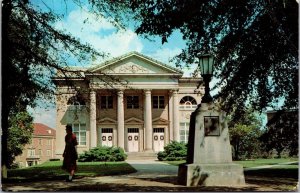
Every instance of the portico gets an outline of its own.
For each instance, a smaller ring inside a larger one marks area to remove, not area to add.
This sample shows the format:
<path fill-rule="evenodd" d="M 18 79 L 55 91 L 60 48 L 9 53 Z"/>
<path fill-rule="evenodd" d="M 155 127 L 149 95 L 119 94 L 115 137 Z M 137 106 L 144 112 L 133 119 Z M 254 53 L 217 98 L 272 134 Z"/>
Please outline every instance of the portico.
<path fill-rule="evenodd" d="M 152 103 L 153 89 L 138 90 L 139 96 L 143 96 L 141 100 L 144 104 L 142 110 L 136 110 L 138 115 L 143 114 L 143 116 L 137 116 L 138 118 L 133 117 L 125 120 L 125 111 L 127 102 L 124 98 L 124 94 L 125 92 L 125 97 L 131 95 L 131 90 L 118 90 L 116 96 L 116 119 L 115 123 L 116 127 L 116 133 L 112 127 L 110 131 L 112 138 L 112 145 L 124 148 L 129 151 L 127 143 L 128 143 L 128 128 L 137 128 L 136 132 L 138 133 L 138 140 L 142 142 L 139 145 L 139 151 L 154 152 L 154 140 L 163 140 L 164 144 L 168 143 L 172 140 L 179 140 L 179 107 L 174 104 L 178 104 L 178 92 L 175 90 L 160 90 L 158 91 L 162 96 L 166 96 L 166 99 L 170 98 L 170 100 L 163 101 L 166 105 L 168 112 L 164 112 L 166 109 L 160 110 L 161 113 L 168 114 L 167 119 L 159 119 L 159 117 L 151 117 L 157 115 L 158 109 L 153 114 Z M 102 126 L 109 127 L 113 125 L 108 123 L 113 120 L 103 116 L 105 116 L 108 112 L 112 118 L 113 116 L 106 110 L 96 109 L 102 92 L 101 89 L 94 89 L 90 91 L 90 111 L 89 115 L 90 131 L 90 147 L 92 148 L 102 144 L 97 141 L 101 140 L 105 140 L 101 138 L 102 132 L 97 132 L 97 128 L 103 129 Z M 157 128 L 164 128 L 159 131 L 165 136 L 158 139 L 153 139 L 154 129 L 154 125 Z M 157 91 L 153 91 L 155 95 Z M 133 133 L 133 130 L 129 131 Z M 170 134 L 174 134 L 171 137 Z M 114 140 L 115 137 L 118 140 Z M 96 121 L 101 120 L 103 121 Z"/>

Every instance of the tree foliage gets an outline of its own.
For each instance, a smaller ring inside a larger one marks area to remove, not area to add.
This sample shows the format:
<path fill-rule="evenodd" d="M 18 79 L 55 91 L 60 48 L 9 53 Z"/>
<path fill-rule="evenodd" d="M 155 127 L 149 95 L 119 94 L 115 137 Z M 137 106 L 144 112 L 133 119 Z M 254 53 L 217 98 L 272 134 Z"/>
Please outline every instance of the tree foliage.
<path fill-rule="evenodd" d="M 79 40 L 64 32 L 54 28 L 52 24 L 61 17 L 50 11 L 46 12 L 33 5 L 29 0 L 3 0 L 2 3 L 2 64 L 2 89 L 4 94 L 2 94 L 2 129 L 3 133 L 2 138 L 2 156 L 2 165 L 9 166 L 11 159 L 15 156 L 8 153 L 8 140 L 9 128 L 14 130 L 9 120 L 14 118 L 18 113 L 26 111 L 28 106 L 35 107 L 37 97 L 42 97 L 51 100 L 54 89 L 51 78 L 56 72 L 56 70 L 60 70 L 65 74 L 67 70 L 64 67 L 69 65 L 69 58 L 73 57 L 82 63 L 90 61 L 91 56 L 97 56 L 102 57 L 104 54 L 93 49 L 90 45 L 82 44 Z"/>
<path fill-rule="evenodd" d="M 232 119 L 229 123 L 230 142 L 232 146 L 234 151 L 233 154 L 233 159 L 236 160 L 243 159 L 248 158 L 246 159 L 254 158 L 259 156 L 261 152 L 261 147 L 260 140 L 259 140 L 262 134 L 261 128 L 262 124 L 262 122 L 258 116 L 251 108 L 250 108 L 246 110 L 246 113 L 240 116 L 239 119 L 235 118 Z"/>
<path fill-rule="evenodd" d="M 260 129 L 251 125 L 237 124 L 234 127 L 230 128 L 230 141 L 234 151 L 233 154 L 233 159 L 235 160 L 246 159 L 250 159 L 255 158 L 260 156 L 260 152 L 261 147 L 259 139 L 262 133 Z"/>
<path fill-rule="evenodd" d="M 283 150 L 287 150 L 288 151 L 290 156 L 293 156 L 298 154 L 299 146 L 299 139 L 298 116 L 298 112 L 296 111 L 290 111 L 288 112 L 282 112 L 276 113 L 274 117 L 268 121 L 267 126 L 267 128 L 263 134 L 260 139 L 263 143 L 266 151 L 269 152 L 273 150 L 274 148 L 277 152 L 277 157 L 281 158 L 281 154 Z"/>
<path fill-rule="evenodd" d="M 17 113 L 14 117 L 10 118 L 9 123 L 10 127 L 8 131 L 8 145 L 7 149 L 8 153 L 7 155 L 9 155 L 8 160 L 10 166 L 13 162 L 16 156 L 21 155 L 24 147 L 27 144 L 31 141 L 33 132 L 33 118 L 25 111 L 26 112 L 21 112 Z"/>
<path fill-rule="evenodd" d="M 138 34 L 149 36 L 157 35 L 161 37 L 162 43 L 167 42 L 171 34 L 176 30 L 181 32 L 187 45 L 176 58 L 177 65 L 197 63 L 201 54 L 210 53 L 214 55 L 216 59 L 214 76 L 220 80 L 216 85 L 222 89 L 215 97 L 223 100 L 223 107 L 227 112 L 234 110 L 238 113 L 244 108 L 233 108 L 242 107 L 249 103 L 256 110 L 260 110 L 277 103 L 279 99 L 284 99 L 284 108 L 290 108 L 298 106 L 298 3 L 294 0 L 276 0 L 272 1 L 260 0 L 235 1 L 229 0 L 202 1 L 194 0 L 172 0 L 168 1 L 154 0 L 136 0 L 108 1 L 104 0 L 93 5 L 100 10 L 104 7 L 111 10 L 110 15 L 118 21 L 129 22 L 131 17 L 135 22 L 135 29 Z"/>

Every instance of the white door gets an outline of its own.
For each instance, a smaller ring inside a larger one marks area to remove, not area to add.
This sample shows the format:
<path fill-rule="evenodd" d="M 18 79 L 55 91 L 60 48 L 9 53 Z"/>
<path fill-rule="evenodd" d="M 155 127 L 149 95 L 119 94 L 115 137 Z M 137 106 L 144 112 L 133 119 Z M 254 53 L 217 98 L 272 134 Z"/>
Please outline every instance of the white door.
<path fill-rule="evenodd" d="M 139 150 L 139 129 L 137 128 L 128 128 L 128 133 L 127 137 L 128 145 L 128 152 L 138 152 Z"/>
<path fill-rule="evenodd" d="M 156 152 L 163 151 L 164 149 L 164 128 L 153 128 L 153 143 L 154 151 Z"/>
<path fill-rule="evenodd" d="M 113 129 L 111 128 L 102 128 L 101 131 L 102 135 L 101 136 L 101 145 L 104 146 L 112 147 L 113 145 Z"/>

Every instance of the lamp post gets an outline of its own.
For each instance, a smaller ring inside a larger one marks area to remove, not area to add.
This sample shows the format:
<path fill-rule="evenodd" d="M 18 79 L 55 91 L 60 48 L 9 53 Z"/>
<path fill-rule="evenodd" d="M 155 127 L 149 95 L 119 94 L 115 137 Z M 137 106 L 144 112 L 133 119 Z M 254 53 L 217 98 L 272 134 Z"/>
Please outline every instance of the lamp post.
<path fill-rule="evenodd" d="M 205 94 L 202 99 L 202 102 L 200 103 L 209 103 L 213 101 L 213 99 L 210 94 L 210 92 L 209 83 L 210 83 L 213 72 L 214 58 L 212 55 L 206 54 L 205 55 L 201 55 L 199 58 L 199 66 L 201 71 L 201 75 L 205 84 Z"/>

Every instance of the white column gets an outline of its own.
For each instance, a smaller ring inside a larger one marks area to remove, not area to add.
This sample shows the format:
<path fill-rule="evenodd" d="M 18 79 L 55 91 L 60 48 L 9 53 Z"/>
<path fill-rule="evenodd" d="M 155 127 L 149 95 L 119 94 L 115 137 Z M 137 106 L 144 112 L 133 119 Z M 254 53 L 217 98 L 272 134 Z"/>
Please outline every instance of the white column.
<path fill-rule="evenodd" d="M 174 91 L 173 92 L 173 133 L 174 137 L 173 139 L 174 141 L 178 141 L 178 142 L 180 141 L 179 128 L 179 108 L 178 95 L 178 91 L 176 90 Z"/>
<path fill-rule="evenodd" d="M 152 142 L 152 129 L 153 131 L 152 124 L 152 116 L 151 99 L 151 91 L 149 90 L 145 90 L 145 100 L 144 115 L 145 133 L 145 151 L 153 151 Z"/>
<path fill-rule="evenodd" d="M 96 92 L 92 90 L 91 92 L 90 90 L 90 147 L 92 148 L 97 146 L 97 142 L 96 135 L 97 137 L 96 128 Z"/>
<path fill-rule="evenodd" d="M 123 92 L 124 91 L 120 90 L 117 95 L 118 95 L 117 102 L 117 122 L 118 120 L 117 127 L 117 133 L 118 139 L 117 141 L 118 147 L 124 148 L 124 105 Z"/>
<path fill-rule="evenodd" d="M 168 112 L 169 126 L 169 133 L 167 139 L 166 138 L 167 143 L 171 143 L 169 142 L 173 141 L 173 95 L 172 97 L 173 91 L 171 90 L 169 90 L 168 97 L 168 106 L 169 114 Z"/>

